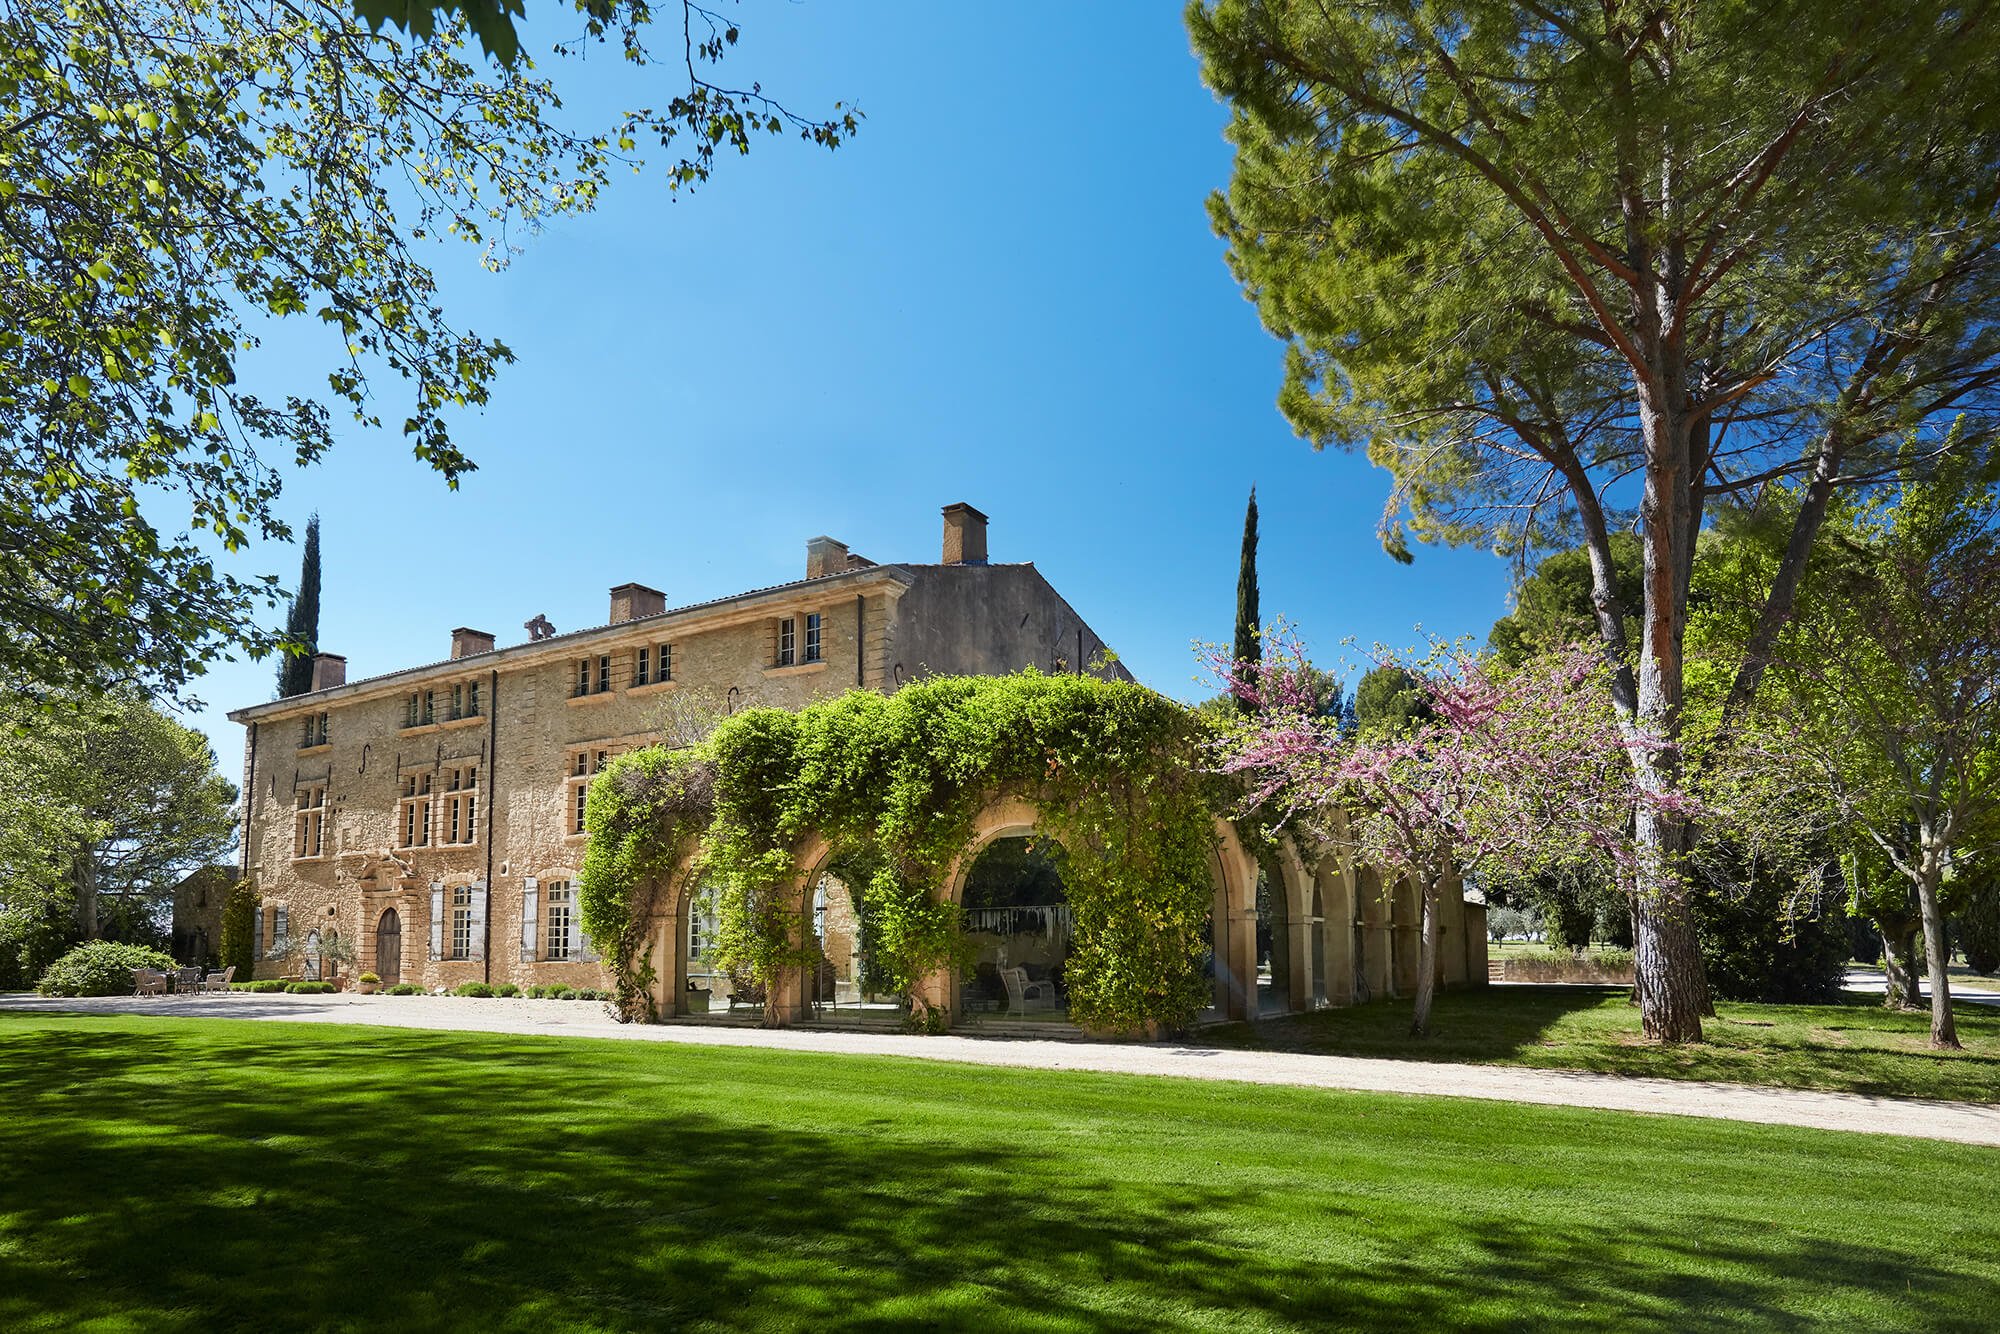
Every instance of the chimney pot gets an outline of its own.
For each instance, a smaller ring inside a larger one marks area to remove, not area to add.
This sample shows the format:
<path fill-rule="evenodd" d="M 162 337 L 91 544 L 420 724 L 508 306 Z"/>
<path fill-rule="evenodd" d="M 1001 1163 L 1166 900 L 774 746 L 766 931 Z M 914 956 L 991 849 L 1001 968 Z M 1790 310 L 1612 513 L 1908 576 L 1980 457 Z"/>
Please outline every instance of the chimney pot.
<path fill-rule="evenodd" d="M 850 554 L 846 544 L 823 535 L 807 539 L 806 579 L 815 579 L 843 571 L 849 567 Z"/>
<path fill-rule="evenodd" d="M 987 563 L 987 532 L 988 516 L 967 503 L 960 502 L 943 507 L 944 524 L 942 562 L 948 565 Z"/>
<path fill-rule="evenodd" d="M 313 656 L 310 689 L 316 691 L 337 687 L 345 684 L 345 656 L 319 652 Z"/>
<path fill-rule="evenodd" d="M 495 636 L 489 633 L 465 627 L 458 627 L 451 632 L 451 658 L 455 660 L 492 650 L 495 645 Z"/>
<path fill-rule="evenodd" d="M 609 622 L 615 624 L 665 612 L 665 593 L 638 583 L 627 583 L 610 589 L 610 609 Z"/>

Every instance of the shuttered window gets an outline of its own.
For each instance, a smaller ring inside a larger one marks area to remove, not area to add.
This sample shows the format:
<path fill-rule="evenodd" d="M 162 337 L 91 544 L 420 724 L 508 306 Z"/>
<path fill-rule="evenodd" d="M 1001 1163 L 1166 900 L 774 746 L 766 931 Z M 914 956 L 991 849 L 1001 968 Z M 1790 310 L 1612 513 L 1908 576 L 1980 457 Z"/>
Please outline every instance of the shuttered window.
<path fill-rule="evenodd" d="M 528 877 L 524 879 L 523 901 L 521 921 L 520 961 L 525 962 L 535 962 L 538 956 L 539 889 L 537 877 Z"/>

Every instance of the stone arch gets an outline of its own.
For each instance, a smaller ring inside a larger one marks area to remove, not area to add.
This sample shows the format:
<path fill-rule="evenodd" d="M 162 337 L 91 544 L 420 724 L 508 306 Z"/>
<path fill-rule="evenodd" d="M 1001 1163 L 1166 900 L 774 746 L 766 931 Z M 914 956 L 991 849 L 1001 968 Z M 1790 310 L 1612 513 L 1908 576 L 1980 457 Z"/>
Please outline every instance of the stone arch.
<path fill-rule="evenodd" d="M 643 938 L 650 949 L 654 977 L 650 991 L 655 1013 L 662 1020 L 691 1013 L 689 954 L 689 932 L 696 866 L 702 853 L 698 844 L 684 853 L 666 879 L 648 887 L 653 906 Z"/>
<path fill-rule="evenodd" d="M 1272 859 L 1280 892 L 1273 907 L 1283 914 L 1286 926 L 1282 941 L 1287 954 L 1286 984 L 1279 999 L 1287 1012 L 1306 1012 L 1316 1007 L 1313 964 L 1316 944 L 1324 958 L 1324 911 L 1313 909 L 1318 887 L 1297 844 L 1289 832 L 1279 836 Z"/>
<path fill-rule="evenodd" d="M 1243 1020 L 1256 1017 L 1256 897 L 1257 863 L 1230 822 L 1218 816 L 1213 820 L 1214 846 L 1211 855 L 1211 873 L 1214 884 L 1212 939 L 1214 958 L 1214 1008 L 1224 1019 Z"/>

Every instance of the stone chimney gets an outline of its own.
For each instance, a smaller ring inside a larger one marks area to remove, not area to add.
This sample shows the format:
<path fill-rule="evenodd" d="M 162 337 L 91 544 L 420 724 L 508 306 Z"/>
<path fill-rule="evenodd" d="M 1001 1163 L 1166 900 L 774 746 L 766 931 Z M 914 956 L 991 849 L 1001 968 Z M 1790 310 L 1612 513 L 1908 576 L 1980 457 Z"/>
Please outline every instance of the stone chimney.
<path fill-rule="evenodd" d="M 942 562 L 948 565 L 987 563 L 987 532 L 988 516 L 968 504 L 961 502 L 943 507 L 944 524 Z"/>
<path fill-rule="evenodd" d="M 609 622 L 615 624 L 665 612 L 665 593 L 634 582 L 613 587 L 610 591 L 610 609 Z"/>
<path fill-rule="evenodd" d="M 451 650 L 450 657 L 454 660 L 490 651 L 495 647 L 495 638 L 492 634 L 460 626 L 451 632 Z"/>
<path fill-rule="evenodd" d="M 340 686 L 345 683 L 345 657 L 337 654 L 319 653 L 313 655 L 310 688 L 314 692 Z"/>
<path fill-rule="evenodd" d="M 806 579 L 815 579 L 842 572 L 850 567 L 850 554 L 847 545 L 824 535 L 807 539 Z"/>

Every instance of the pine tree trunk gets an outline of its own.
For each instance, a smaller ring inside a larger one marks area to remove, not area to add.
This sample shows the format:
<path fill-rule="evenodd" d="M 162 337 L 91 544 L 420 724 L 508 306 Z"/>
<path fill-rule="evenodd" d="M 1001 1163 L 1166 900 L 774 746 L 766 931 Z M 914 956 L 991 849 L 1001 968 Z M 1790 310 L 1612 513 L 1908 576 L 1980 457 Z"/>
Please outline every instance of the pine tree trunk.
<path fill-rule="evenodd" d="M 1670 1044 L 1695 1043 L 1703 1041 L 1702 1016 L 1712 1010 L 1691 907 L 1679 874 L 1690 830 L 1684 820 L 1657 810 L 1641 810 L 1637 823 L 1639 851 L 1645 860 L 1637 874 L 1633 904 L 1634 922 L 1635 985 L 1639 993 L 1643 1032 L 1650 1040 Z"/>
<path fill-rule="evenodd" d="M 1642 1024 L 1648 1039 L 1671 1044 L 1702 1041 L 1701 1015 L 1709 1006 L 1705 977 L 1683 878 L 1691 831 L 1685 817 L 1660 804 L 1679 794 L 1682 778 L 1681 741 L 1684 694 L 1684 647 L 1688 591 L 1700 522 L 1699 495 L 1708 437 L 1706 425 L 1691 414 L 1684 349 L 1668 334 L 1678 285 L 1670 282 L 1659 288 L 1639 288 L 1635 328 L 1647 365 L 1634 378 L 1646 464 L 1639 523 L 1644 559 L 1644 606 L 1630 727 L 1635 780 L 1648 798 L 1635 813 L 1635 975 L 1640 977 Z M 1645 231 L 1643 200 L 1627 197 L 1627 235 L 1637 256 L 1652 245 Z"/>
<path fill-rule="evenodd" d="M 1943 916 L 1939 909 L 1938 883 L 1941 878 L 1941 859 L 1933 846 L 1925 846 L 1917 886 L 1927 958 L 1927 969 L 1931 992 L 1931 1047 L 1957 1050 L 1961 1045 L 1956 1032 L 1949 991 L 1948 974 L 1949 949 Z"/>
<path fill-rule="evenodd" d="M 1436 985 L 1440 928 L 1439 881 L 1438 877 L 1427 877 L 1422 896 L 1422 915 L 1420 947 L 1411 1032 L 1414 1037 L 1429 1037 L 1431 1013 Z"/>

